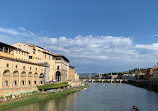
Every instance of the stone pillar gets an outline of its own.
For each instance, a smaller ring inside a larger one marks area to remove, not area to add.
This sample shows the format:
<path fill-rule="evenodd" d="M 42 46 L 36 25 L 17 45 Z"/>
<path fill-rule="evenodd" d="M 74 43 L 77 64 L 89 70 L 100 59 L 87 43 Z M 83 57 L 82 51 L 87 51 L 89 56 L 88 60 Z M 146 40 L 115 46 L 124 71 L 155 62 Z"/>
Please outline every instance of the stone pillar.
<path fill-rule="evenodd" d="M 26 86 L 27 88 L 28 84 L 28 73 L 26 71 L 25 82 L 24 86 Z"/>
<path fill-rule="evenodd" d="M 37 77 L 37 81 L 39 84 L 39 79 L 40 75 L 39 73 Z M 34 85 L 34 80 L 33 82 L 33 87 Z"/>
<path fill-rule="evenodd" d="M 32 86 L 34 86 L 34 74 L 32 74 L 31 85 Z M 37 84 L 39 84 L 39 81 L 37 81 Z M 37 76 L 37 78 L 38 78 L 38 77 Z"/>
<path fill-rule="evenodd" d="M 21 85 L 21 73 L 19 73 L 18 78 L 18 89 Z"/>
<path fill-rule="evenodd" d="M 9 47 L 7 52 L 9 53 Z"/>
<path fill-rule="evenodd" d="M 9 84 L 9 88 L 12 88 L 13 84 L 12 79 L 13 81 L 13 71 L 11 69 L 9 77 L 9 82 L 8 80 Z M 12 67 L 12 66 L 11 65 L 11 67 Z"/>
<path fill-rule="evenodd" d="M 3 80 L 2 81 L 3 75 L 0 74 L 0 90 L 2 88 Z"/>
<path fill-rule="evenodd" d="M 5 52 L 5 47 L 3 47 L 3 52 Z"/>

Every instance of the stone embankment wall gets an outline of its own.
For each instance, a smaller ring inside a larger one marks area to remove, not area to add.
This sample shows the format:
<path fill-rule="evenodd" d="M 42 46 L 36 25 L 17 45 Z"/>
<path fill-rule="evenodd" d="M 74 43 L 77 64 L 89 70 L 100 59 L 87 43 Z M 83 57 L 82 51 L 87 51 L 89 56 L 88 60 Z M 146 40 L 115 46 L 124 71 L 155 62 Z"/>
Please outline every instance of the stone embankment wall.
<path fill-rule="evenodd" d="M 16 95 L 20 95 L 28 93 L 35 91 L 38 91 L 37 87 L 27 87 L 25 88 L 11 88 L 7 89 L 9 88 L 5 89 L 0 89 L 0 94 L 2 97 L 2 94 L 5 98 L 5 96 Z"/>

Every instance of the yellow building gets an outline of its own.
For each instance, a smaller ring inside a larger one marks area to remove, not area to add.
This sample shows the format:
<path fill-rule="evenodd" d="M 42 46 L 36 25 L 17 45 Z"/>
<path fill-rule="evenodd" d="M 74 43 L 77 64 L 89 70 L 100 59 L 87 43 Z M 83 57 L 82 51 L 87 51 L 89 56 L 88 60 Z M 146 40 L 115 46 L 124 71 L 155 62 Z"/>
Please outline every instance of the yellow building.
<path fill-rule="evenodd" d="M 69 66 L 69 76 L 68 80 L 71 81 L 79 81 L 79 75 L 76 71 L 75 73 L 75 67 L 71 66 Z"/>
<path fill-rule="evenodd" d="M 0 91 L 0 96 L 4 95 L 5 96 L 12 94 L 17 94 L 29 92 L 36 90 L 37 90 L 36 85 L 42 85 L 46 82 L 53 81 L 63 82 L 61 81 L 78 81 L 79 79 L 79 75 L 75 72 L 75 68 L 71 66 L 69 66 L 69 61 L 65 56 L 61 55 L 57 55 L 52 53 L 47 50 L 36 45 L 34 45 L 26 43 L 17 43 L 13 45 L 12 46 L 7 44 L 3 43 L 0 42 Z"/>
<path fill-rule="evenodd" d="M 69 79 L 69 61 L 65 56 L 61 55 L 57 55 L 52 53 L 48 51 L 43 48 L 39 47 L 39 46 L 26 43 L 17 43 L 12 46 L 14 46 L 27 52 L 29 52 L 28 61 L 34 62 L 37 63 L 43 63 L 47 66 L 46 69 L 45 76 L 45 80 L 46 82 L 51 81 L 68 81 Z M 76 74 L 74 73 L 73 73 L 74 75 Z"/>
<path fill-rule="evenodd" d="M 76 71 L 75 74 L 75 81 L 79 81 L 79 75 Z"/>
<path fill-rule="evenodd" d="M 0 50 L 0 96 L 7 96 L 13 94 L 19 94 L 24 93 L 31 92 L 38 89 L 37 88 L 36 85 L 43 85 L 44 83 L 44 74 L 45 68 L 43 64 L 32 63 L 32 62 L 27 61 L 27 57 L 28 52 L 22 50 L 4 43 L 0 43 L 0 48 L 4 50 Z M 17 53 L 16 52 L 17 50 L 22 53 Z M 27 56 L 26 57 L 22 57 L 22 55 L 20 54 L 23 53 L 23 56 Z M 21 58 L 16 58 L 16 57 L 20 57 Z M 15 53 L 17 54 L 15 55 L 14 55 Z M 17 56 L 18 54 L 20 55 L 18 56 Z M 25 60 L 23 59 L 25 58 Z"/>
<path fill-rule="evenodd" d="M 18 48 L 26 51 L 29 52 L 28 60 L 32 62 L 39 63 L 44 63 L 46 67 L 45 74 L 45 80 L 46 82 L 50 81 L 55 80 L 55 74 L 54 70 L 55 72 L 54 66 L 55 68 L 55 57 L 53 53 L 52 55 L 52 53 L 48 51 L 43 48 L 39 47 L 39 46 L 26 43 L 17 43 L 12 46 L 14 46 Z"/>
<path fill-rule="evenodd" d="M 65 56 L 61 55 L 55 55 L 55 59 L 56 57 L 55 62 L 55 71 L 56 73 L 55 72 L 56 81 L 68 81 L 69 71 L 69 61 Z"/>

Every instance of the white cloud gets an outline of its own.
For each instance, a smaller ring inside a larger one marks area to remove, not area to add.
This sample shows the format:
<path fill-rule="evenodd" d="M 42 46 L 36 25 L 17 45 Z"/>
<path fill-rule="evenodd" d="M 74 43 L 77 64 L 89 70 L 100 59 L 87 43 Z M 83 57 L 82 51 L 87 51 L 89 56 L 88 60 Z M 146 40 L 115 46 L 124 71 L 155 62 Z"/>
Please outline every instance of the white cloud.
<path fill-rule="evenodd" d="M 33 38 L 31 37 L 36 37 L 37 35 L 30 31 L 29 31 L 22 27 L 19 27 L 15 29 L 11 28 L 4 28 L 0 27 L 0 33 L 9 35 L 16 36 L 28 37 Z"/>
<path fill-rule="evenodd" d="M 43 38 L 41 42 L 39 39 L 39 42 L 43 44 L 47 44 L 47 46 L 45 46 L 51 50 L 55 50 L 53 51 L 64 54 L 67 56 L 72 57 L 85 58 L 98 59 L 103 60 L 112 59 L 116 59 L 111 57 L 114 57 L 118 58 L 120 54 L 126 55 L 127 58 L 130 58 L 134 52 L 132 49 L 132 40 L 129 38 L 121 37 L 103 36 L 95 36 L 97 37 L 91 36 L 93 35 L 83 37 L 83 36 L 80 35 L 73 38 L 59 37 L 58 39 L 56 38 L 47 38 L 47 41 L 43 40 L 45 38 Z M 48 42 L 49 40 L 49 44 Z"/>
<path fill-rule="evenodd" d="M 11 44 L 13 44 L 17 42 L 27 42 L 38 45 L 49 50 L 54 53 L 62 54 L 69 58 L 72 62 L 73 64 L 77 65 L 81 64 L 80 69 L 84 69 L 84 67 L 89 67 L 86 65 L 88 65 L 92 66 L 92 63 L 99 66 L 95 66 L 95 70 L 100 67 L 109 67 L 109 69 L 113 66 L 117 65 L 116 69 L 119 70 L 119 67 L 128 66 L 128 68 L 132 67 L 145 66 L 144 63 L 156 63 L 158 53 L 157 51 L 158 47 L 158 43 L 155 43 L 150 45 L 140 44 L 134 45 L 133 41 L 131 38 L 127 37 L 123 37 L 103 36 L 95 36 L 91 35 L 85 36 L 79 35 L 72 38 L 67 37 L 63 36 L 58 38 L 56 38 L 45 36 L 39 35 L 25 29 L 26 28 L 20 27 L 15 29 L 11 28 L 4 28 L 0 27 L 0 41 L 5 42 Z M 149 53 L 140 51 L 137 49 L 147 49 L 152 52 Z M 86 70 L 90 70 L 90 67 L 89 69 Z"/>
<path fill-rule="evenodd" d="M 154 50 L 158 50 L 158 43 L 152 43 L 154 44 L 146 45 L 142 44 L 138 44 L 137 43 L 136 48 L 143 49 Z"/>

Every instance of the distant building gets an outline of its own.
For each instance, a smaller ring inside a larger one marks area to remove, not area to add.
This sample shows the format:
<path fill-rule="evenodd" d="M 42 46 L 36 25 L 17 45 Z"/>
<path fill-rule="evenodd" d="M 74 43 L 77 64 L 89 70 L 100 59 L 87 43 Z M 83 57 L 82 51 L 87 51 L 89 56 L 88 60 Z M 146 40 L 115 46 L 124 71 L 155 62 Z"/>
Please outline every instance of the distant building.
<path fill-rule="evenodd" d="M 122 77 L 122 79 L 134 80 L 138 78 L 135 77 L 135 74 L 124 74 Z"/>
<path fill-rule="evenodd" d="M 118 74 L 114 75 L 110 74 L 112 75 L 109 75 L 111 79 L 116 79 L 118 76 Z"/>
<path fill-rule="evenodd" d="M 69 66 L 69 76 L 68 80 L 71 81 L 79 81 L 79 74 L 75 72 L 75 67 L 71 66 Z"/>
<path fill-rule="evenodd" d="M 102 74 L 99 74 L 99 78 L 103 78 Z"/>
<path fill-rule="evenodd" d="M 75 74 L 75 81 L 79 81 L 79 75 L 76 71 Z"/>
<path fill-rule="evenodd" d="M 158 81 L 158 69 L 155 65 L 155 68 L 153 68 L 152 79 L 153 80 L 154 80 Z"/>
<path fill-rule="evenodd" d="M 153 78 L 153 72 L 156 68 L 157 70 L 157 66 L 152 67 L 154 68 L 150 68 L 146 69 L 145 79 L 148 80 L 152 80 Z"/>
<path fill-rule="evenodd" d="M 157 80 L 158 82 L 158 69 L 154 69 L 153 72 L 153 77 L 152 78 L 153 80 Z"/>

